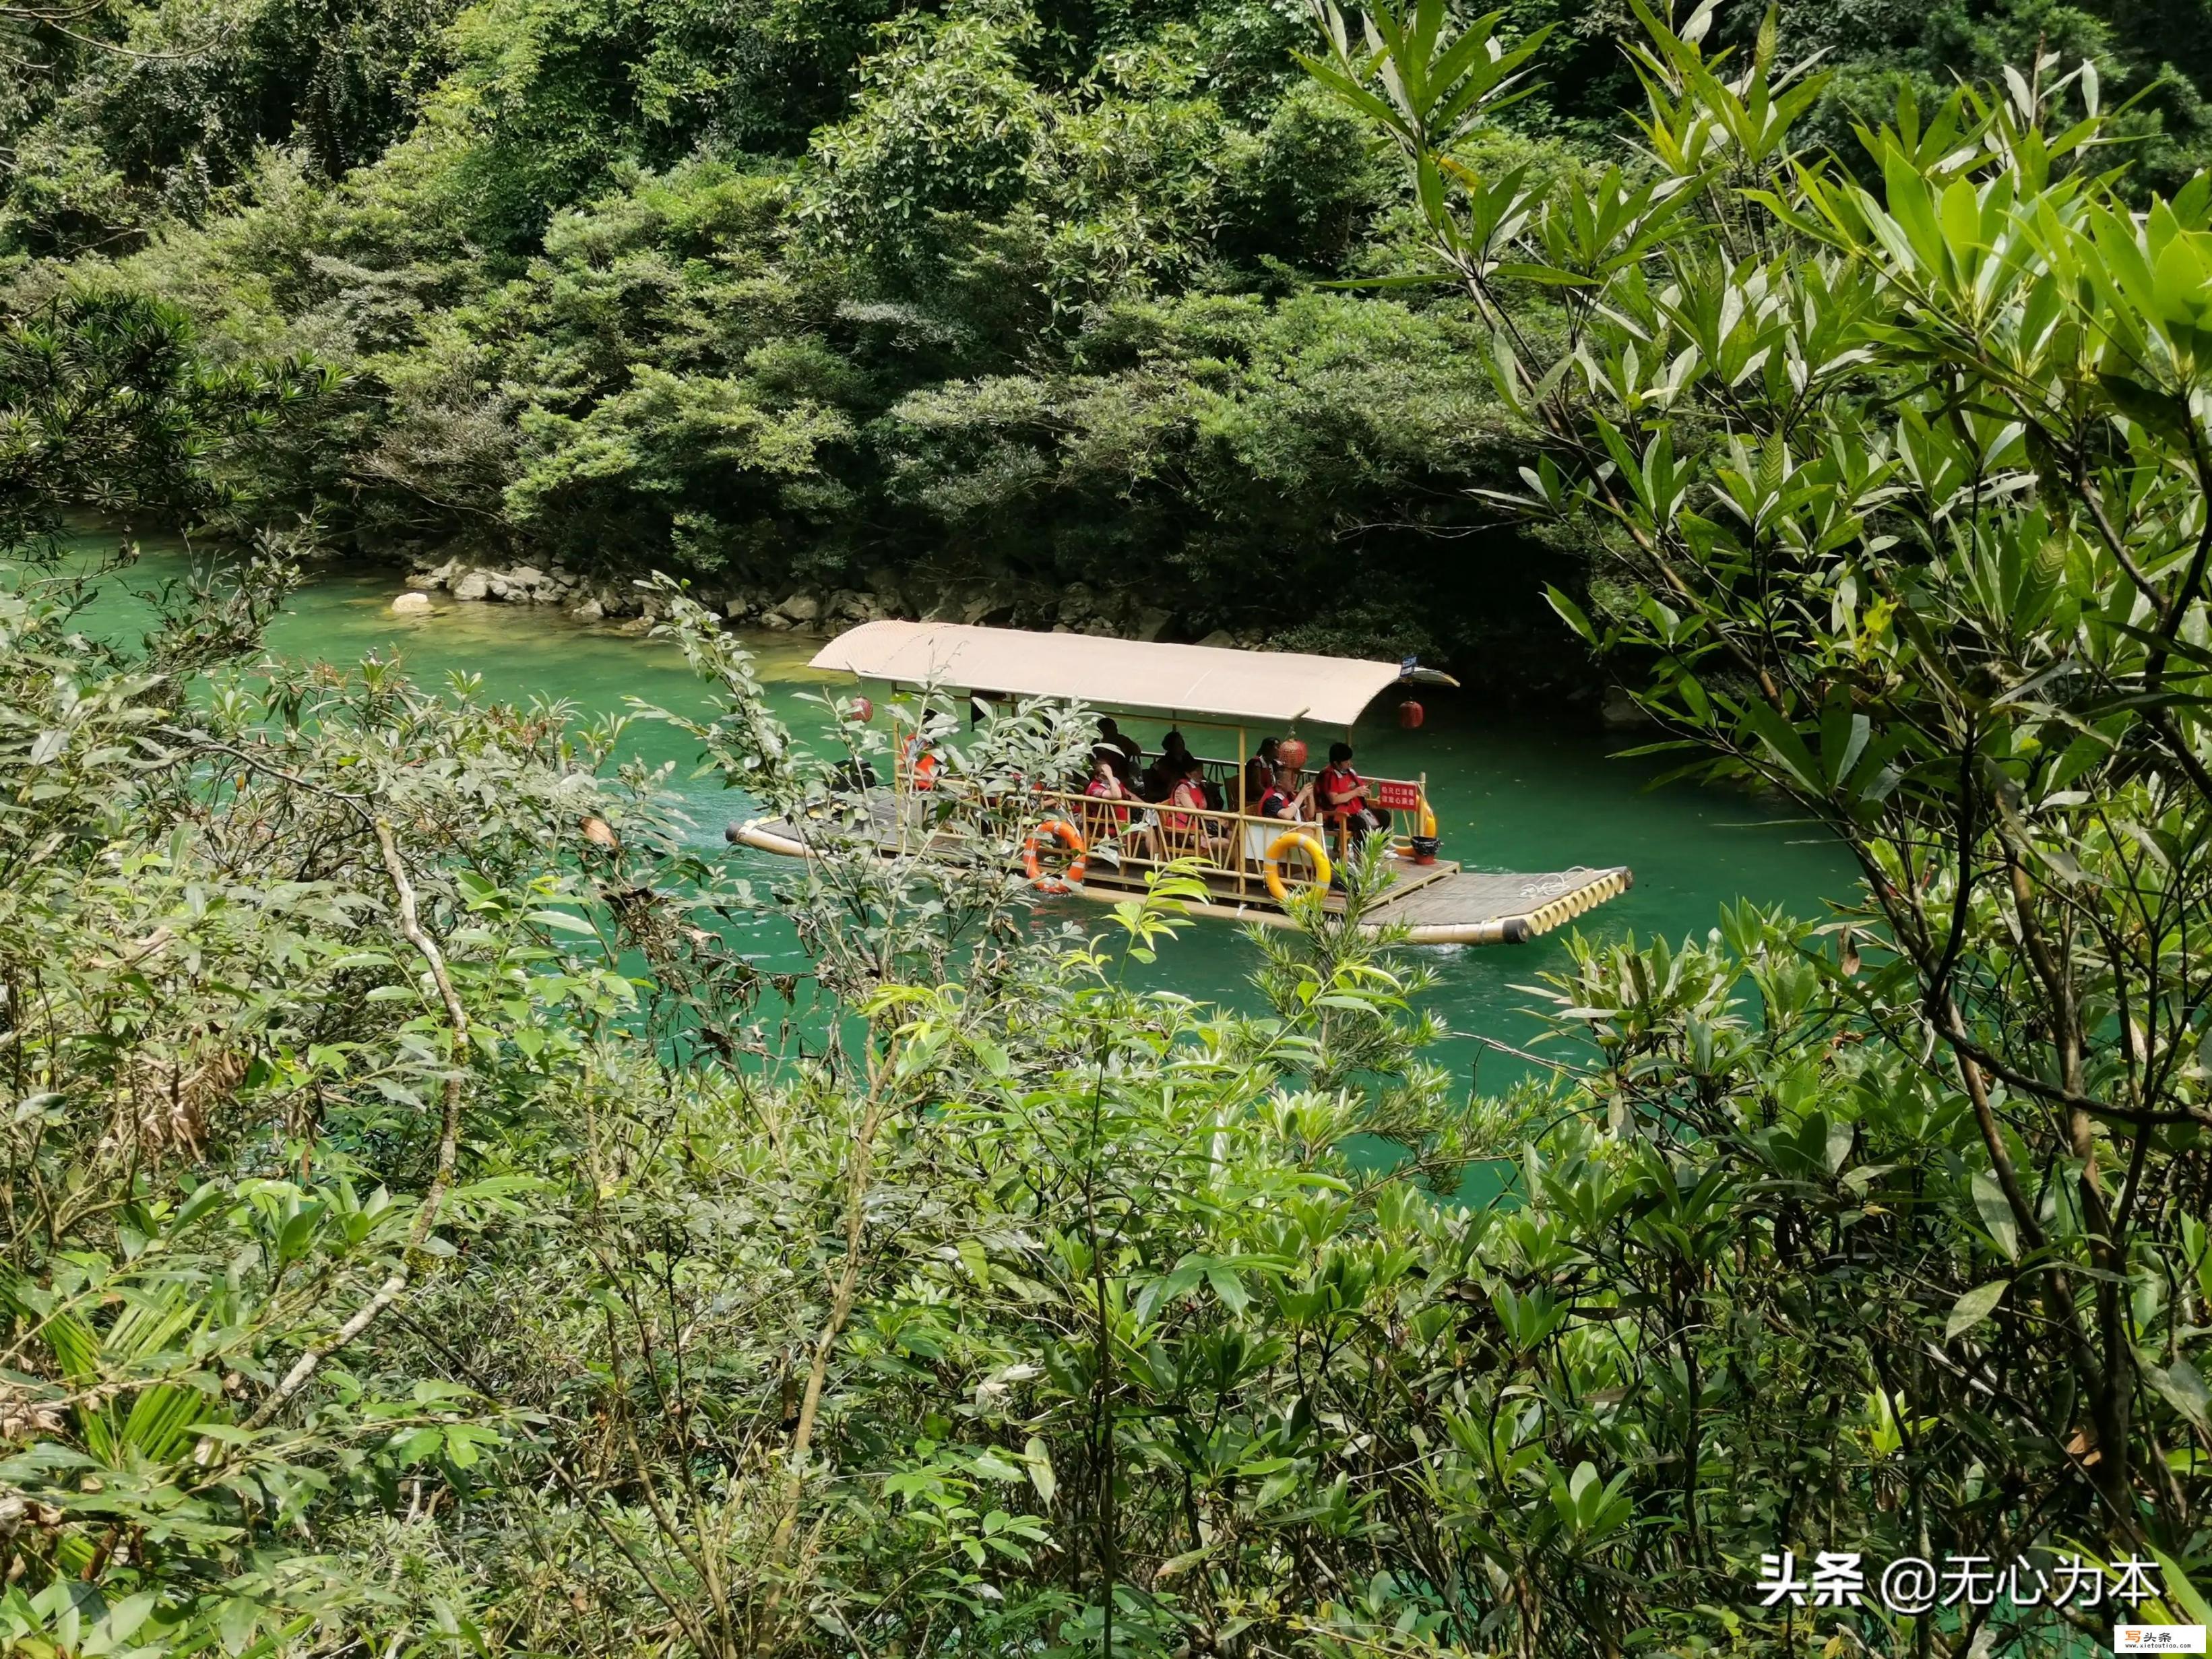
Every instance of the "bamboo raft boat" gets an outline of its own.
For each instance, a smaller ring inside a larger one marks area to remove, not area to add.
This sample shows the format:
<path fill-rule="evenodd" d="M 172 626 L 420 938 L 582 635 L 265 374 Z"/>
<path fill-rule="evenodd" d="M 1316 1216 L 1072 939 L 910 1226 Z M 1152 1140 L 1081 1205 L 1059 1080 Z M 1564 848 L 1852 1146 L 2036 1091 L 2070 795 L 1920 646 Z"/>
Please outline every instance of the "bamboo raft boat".
<path fill-rule="evenodd" d="M 1251 728 L 1295 732 L 1299 724 L 1349 728 L 1389 685 L 1450 681 L 1417 665 L 938 623 L 876 622 L 854 629 L 827 645 L 811 664 L 896 690 L 924 687 L 963 690 L 976 697 L 1057 696 L 1105 710 L 1236 734 L 1236 756 L 1196 759 L 1228 801 L 1240 805 Z M 1261 925 L 1288 926 L 1285 841 L 1301 841 L 1320 864 L 1307 873 L 1327 880 L 1324 841 L 1334 833 L 1340 860 L 1345 849 L 1342 830 L 1194 806 L 1122 805 L 1070 790 L 1036 787 L 1023 802 L 1041 825 L 1066 832 L 1085 854 L 1082 880 L 1047 886 L 1083 899 L 1113 903 L 1144 890 L 1147 875 L 1173 860 L 1196 872 L 1208 896 L 1187 906 L 1195 915 Z M 1388 820 L 1389 884 L 1367 912 L 1370 926 L 1404 925 L 1416 945 L 1522 944 L 1628 890 L 1634 877 L 1625 865 L 1530 872 L 1477 871 L 1438 857 L 1425 775 L 1420 780 L 1367 779 L 1370 801 Z M 867 791 L 868 825 L 886 854 L 931 845 L 924 823 L 958 782 L 941 776 L 912 739 L 900 745 L 892 785 Z M 807 827 L 770 817 L 731 825 L 727 840 L 760 851 L 798 859 L 812 855 Z M 1340 911 L 1343 899 L 1332 891 L 1323 903 Z"/>

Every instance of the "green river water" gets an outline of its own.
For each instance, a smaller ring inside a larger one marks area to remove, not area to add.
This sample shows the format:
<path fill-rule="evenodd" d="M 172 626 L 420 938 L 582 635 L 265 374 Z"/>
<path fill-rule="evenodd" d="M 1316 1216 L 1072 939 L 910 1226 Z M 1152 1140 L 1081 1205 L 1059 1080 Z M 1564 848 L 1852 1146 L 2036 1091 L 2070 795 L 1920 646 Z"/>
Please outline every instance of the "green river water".
<path fill-rule="evenodd" d="M 1766 804 L 1732 793 L 1676 785 L 1648 788 L 1662 761 L 1614 757 L 1631 740 L 1567 726 L 1488 714 L 1465 693 L 1425 690 L 1427 721 L 1416 732 L 1398 729 L 1395 699 L 1386 695 L 1353 736 L 1362 769 L 1374 775 L 1427 775 L 1446 856 L 1480 869 L 1535 871 L 1627 863 L 1636 873 L 1633 890 L 1578 920 L 1586 933 L 1679 939 L 1707 932 L 1722 904 L 1740 896 L 1814 915 L 1851 888 L 1855 875 L 1843 852 L 1812 825 L 1780 820 Z M 270 649 L 283 656 L 349 665 L 371 652 L 399 658 L 418 681 L 434 684 L 450 669 L 481 674 L 486 693 L 505 699 L 565 698 L 586 712 L 619 711 L 629 696 L 668 707 L 699 707 L 702 691 L 672 647 L 605 627 L 578 624 L 549 608 L 451 602 L 441 594 L 430 615 L 396 617 L 388 606 L 400 587 L 390 570 L 317 574 L 269 631 Z M 1522 945 L 1424 950 L 1439 979 L 1428 1003 L 1458 1035 L 1443 1059 L 1489 1090 L 1504 1085 L 1523 1067 L 1471 1039 L 1480 1036 L 1522 1045 L 1538 1028 L 1525 986 L 1564 957 L 1559 933 Z M 1194 997 L 1249 1006 L 1252 947 L 1232 924 L 1199 921 L 1162 957 L 1156 980 Z M 799 696 L 832 680 L 805 667 L 818 639 L 762 632 L 745 636 L 783 717 L 800 733 L 821 730 L 820 714 Z M 721 849 L 724 825 L 746 813 L 742 798 L 690 775 L 696 757 L 680 735 L 653 723 L 634 726 L 637 752 L 652 760 L 676 760 L 702 845 Z M 180 553 L 152 550 L 116 583 L 140 590 L 183 573 Z M 793 939 L 771 919 L 746 945 L 775 965 L 797 965 Z M 769 884 L 790 872 L 785 860 L 743 848 L 725 849 L 734 870 Z M 98 608 L 94 625 L 126 630 L 132 607 L 112 587 Z M 1079 917 L 1092 907 L 1062 900 Z M 1129 722 L 1149 742 L 1154 731 Z"/>

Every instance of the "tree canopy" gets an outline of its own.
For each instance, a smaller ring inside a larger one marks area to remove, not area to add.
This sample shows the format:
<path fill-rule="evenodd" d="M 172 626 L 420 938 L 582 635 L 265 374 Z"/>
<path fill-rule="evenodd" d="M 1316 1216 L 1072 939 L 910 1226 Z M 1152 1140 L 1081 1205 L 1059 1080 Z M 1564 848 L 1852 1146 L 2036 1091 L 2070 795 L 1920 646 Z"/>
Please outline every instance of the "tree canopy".
<path fill-rule="evenodd" d="M 1293 61 L 1309 26 L 1297 6 L 1264 0 L 1059 3 L 744 0 L 718 8 L 572 0 L 118 3 L 76 15 L 17 8 L 0 18 L 19 69 L 0 114 L 0 266 L 19 311 L 85 284 L 181 307 L 212 360 L 312 355 L 353 387 L 267 465 L 313 502 L 325 545 L 391 559 L 566 562 L 613 576 L 663 566 L 769 593 L 873 586 L 918 612 L 949 589 L 994 594 L 1002 619 L 1048 627 L 1078 585 L 1168 617 L 1170 629 L 1448 659 L 1501 696 L 1589 686 L 1587 664 L 1526 647 L 1547 582 L 1581 592 L 1593 551 L 1571 532 L 1487 512 L 1469 490 L 1509 487 L 1527 431 L 1486 371 L 1480 311 L 1451 291 L 1338 285 L 1394 274 L 1419 239 L 1418 204 L 1354 114 L 1319 91 Z M 1791 5 L 1775 15 L 1784 58 L 1826 65 L 1792 143 L 1861 166 L 1851 128 L 1908 91 L 1932 108 L 1959 75 L 1988 82 L 2042 50 L 2098 64 L 2135 191 L 2184 183 L 2207 142 L 2191 27 L 2168 10 L 2005 1 L 1927 9 Z M 1637 21 L 1620 6 L 1571 11 L 1528 0 L 1500 27 L 1548 45 L 1532 95 L 1464 142 L 1538 183 L 1605 169 L 1635 130 Z M 1711 21 L 1714 44 L 1750 45 L 1757 14 L 1731 7 Z"/>

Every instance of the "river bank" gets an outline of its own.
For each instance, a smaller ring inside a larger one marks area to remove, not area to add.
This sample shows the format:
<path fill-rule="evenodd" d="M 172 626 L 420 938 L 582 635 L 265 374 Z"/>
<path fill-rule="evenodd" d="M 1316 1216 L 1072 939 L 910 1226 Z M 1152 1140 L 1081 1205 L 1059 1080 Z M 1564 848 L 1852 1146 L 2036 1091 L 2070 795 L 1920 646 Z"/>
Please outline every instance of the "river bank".
<path fill-rule="evenodd" d="M 690 585 L 694 598 L 733 623 L 769 631 L 833 634 L 847 625 L 887 618 L 958 622 L 1152 641 L 1183 638 L 1170 611 L 1146 604 L 1141 596 L 1097 590 L 1081 583 L 1060 589 L 1004 586 L 882 569 L 869 572 L 861 588 L 782 583 L 771 587 L 745 586 L 702 579 Z M 404 579 L 409 592 L 446 595 L 460 603 L 501 603 L 555 607 L 580 623 L 628 623 L 643 633 L 662 615 L 662 602 L 650 589 L 633 580 L 585 574 L 561 564 L 487 564 L 457 556 L 434 565 L 415 565 Z M 1187 642 L 1260 649 L 1263 636 L 1217 629 Z"/>

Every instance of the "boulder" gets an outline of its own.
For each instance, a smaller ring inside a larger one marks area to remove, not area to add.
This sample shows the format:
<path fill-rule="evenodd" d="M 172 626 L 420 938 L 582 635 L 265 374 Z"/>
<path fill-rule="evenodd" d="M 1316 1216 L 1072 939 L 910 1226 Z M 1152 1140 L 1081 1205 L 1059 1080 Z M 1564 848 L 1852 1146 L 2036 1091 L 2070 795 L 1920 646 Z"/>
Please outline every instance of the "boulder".
<path fill-rule="evenodd" d="M 492 579 L 490 574 L 482 570 L 471 570 L 459 578 L 453 584 L 453 592 L 455 599 L 465 601 L 483 601 L 491 594 Z"/>
<path fill-rule="evenodd" d="M 395 614 L 406 615 L 423 614 L 430 612 L 434 607 L 427 592 L 416 591 L 400 593 L 392 599 L 390 608 Z"/>
<path fill-rule="evenodd" d="M 1003 596 L 986 592 L 970 594 L 959 607 L 959 620 L 966 624 L 1000 623 L 1011 617 L 1012 608 L 1012 603 Z"/>
<path fill-rule="evenodd" d="M 816 622 L 822 614 L 822 605 L 815 596 L 802 592 L 792 594 L 781 602 L 771 615 L 781 615 L 788 625 Z"/>
<path fill-rule="evenodd" d="M 516 566 L 506 574 L 511 586 L 518 586 L 533 587 L 544 584 L 548 579 L 544 572 L 533 566 L 526 564 Z"/>
<path fill-rule="evenodd" d="M 438 566 L 416 573 L 406 579 L 406 585 L 411 588 L 425 591 L 439 591 L 449 586 L 460 573 L 461 568 L 459 558 L 450 558 Z"/>
<path fill-rule="evenodd" d="M 1149 642 L 1159 641 L 1172 621 L 1172 614 L 1164 610 L 1148 609 L 1139 611 L 1136 621 L 1135 636 L 1138 640 Z"/>
<path fill-rule="evenodd" d="M 1650 717 L 1623 687 L 1607 686 L 1601 700 L 1599 712 L 1601 721 L 1609 729 L 1621 731 L 1638 729 L 1651 724 Z"/>
<path fill-rule="evenodd" d="M 845 620 L 859 620 L 866 618 L 869 613 L 871 596 L 853 589 L 841 589 L 832 593 L 827 611 L 831 617 Z"/>
<path fill-rule="evenodd" d="M 1196 642 L 1201 647 L 1236 648 L 1239 643 L 1236 636 L 1226 629 L 1218 628 Z"/>
<path fill-rule="evenodd" d="M 604 619 L 605 612 L 600 602 L 595 599 L 586 599 L 584 602 L 573 608 L 568 614 L 574 619 L 582 623 L 598 623 Z"/>
<path fill-rule="evenodd" d="M 896 573 L 887 567 L 877 567 L 862 574 L 866 589 L 874 595 L 881 613 L 885 616 L 897 615 L 907 607 L 902 589 Z"/>
<path fill-rule="evenodd" d="M 794 625 L 788 617 L 778 611 L 772 611 L 763 615 L 759 620 L 759 626 L 772 631 L 788 631 Z"/>
<path fill-rule="evenodd" d="M 489 576 L 487 597 L 495 601 L 504 601 L 515 595 L 515 589 L 503 574 L 493 574 Z"/>

